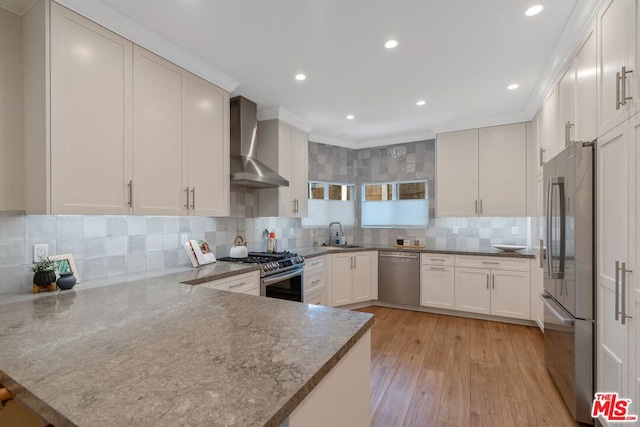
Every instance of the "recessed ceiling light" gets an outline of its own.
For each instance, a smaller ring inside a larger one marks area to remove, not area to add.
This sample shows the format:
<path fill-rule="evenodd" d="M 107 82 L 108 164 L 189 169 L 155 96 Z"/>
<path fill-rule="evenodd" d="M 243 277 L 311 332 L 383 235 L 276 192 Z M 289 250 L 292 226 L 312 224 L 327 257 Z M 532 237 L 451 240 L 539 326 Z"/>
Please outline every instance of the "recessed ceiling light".
<path fill-rule="evenodd" d="M 296 74 L 295 77 L 296 80 L 301 81 L 305 80 L 306 79 L 306 75 L 302 74 Z"/>
<path fill-rule="evenodd" d="M 347 115 L 346 118 L 348 120 L 352 120 L 356 117 L 353 115 Z"/>
<path fill-rule="evenodd" d="M 539 13 L 543 10 L 543 6 L 541 5 L 536 5 L 532 6 L 525 11 L 525 15 L 528 16 L 533 16 Z"/>
<path fill-rule="evenodd" d="M 512 90 L 517 89 L 519 86 L 519 84 L 515 83 L 514 84 L 510 84 L 507 88 L 507 89 Z"/>
<path fill-rule="evenodd" d="M 422 100 L 420 100 L 416 102 L 417 107 L 418 106 L 422 106 L 426 104 L 426 101 Z"/>
<path fill-rule="evenodd" d="M 395 48 L 398 44 L 399 43 L 395 40 L 389 40 L 384 44 L 385 48 L 392 49 L 390 48 Z"/>

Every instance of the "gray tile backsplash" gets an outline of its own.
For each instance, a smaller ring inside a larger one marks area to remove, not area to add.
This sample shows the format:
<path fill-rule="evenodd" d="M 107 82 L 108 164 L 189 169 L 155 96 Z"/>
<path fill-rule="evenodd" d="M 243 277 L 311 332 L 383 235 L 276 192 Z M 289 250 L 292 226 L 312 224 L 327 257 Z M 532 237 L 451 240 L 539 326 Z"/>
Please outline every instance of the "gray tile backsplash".
<path fill-rule="evenodd" d="M 254 217 L 258 211 L 255 190 L 232 186 L 230 217 L 222 218 L 196 217 L 114 216 L 40 216 L 0 216 L 0 292 L 30 292 L 32 273 L 29 268 L 32 262 L 33 244 L 48 243 L 50 255 L 72 253 L 81 280 L 101 278 L 126 273 L 140 272 L 190 264 L 180 244 L 182 234 L 187 234 L 189 239 L 206 239 L 214 249 L 216 257 L 227 257 L 236 235 L 242 235 L 248 242 L 249 250 L 262 251 L 267 247 L 262 233 L 266 229 L 276 231 L 279 250 L 292 249 L 326 243 L 330 237 L 327 228 L 302 228 L 300 219 Z M 345 231 L 350 243 L 381 244 L 393 244 L 398 237 L 424 238 L 429 245 L 476 249 L 487 249 L 493 244 L 508 243 L 528 245 L 529 218 L 433 218 L 435 203 L 435 142 L 431 140 L 385 147 L 356 150 L 309 142 L 309 179 L 355 184 L 359 190 L 361 183 L 391 180 L 428 179 L 431 214 L 430 227 L 422 229 L 364 229 L 357 227 L 347 227 Z M 512 226 L 518 226 L 518 235 L 511 235 Z M 453 235 L 453 227 L 458 227 L 458 234 Z"/>

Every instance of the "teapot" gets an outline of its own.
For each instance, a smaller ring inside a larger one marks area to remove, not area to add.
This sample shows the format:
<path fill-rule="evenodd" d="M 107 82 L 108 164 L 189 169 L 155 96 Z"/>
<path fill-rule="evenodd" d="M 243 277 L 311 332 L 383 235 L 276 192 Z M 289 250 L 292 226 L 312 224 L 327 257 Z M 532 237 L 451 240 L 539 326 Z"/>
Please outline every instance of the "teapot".
<path fill-rule="evenodd" d="M 247 243 L 242 236 L 238 235 L 234 241 L 234 245 L 230 251 L 230 258 L 246 258 L 248 255 L 248 250 L 246 246 Z"/>

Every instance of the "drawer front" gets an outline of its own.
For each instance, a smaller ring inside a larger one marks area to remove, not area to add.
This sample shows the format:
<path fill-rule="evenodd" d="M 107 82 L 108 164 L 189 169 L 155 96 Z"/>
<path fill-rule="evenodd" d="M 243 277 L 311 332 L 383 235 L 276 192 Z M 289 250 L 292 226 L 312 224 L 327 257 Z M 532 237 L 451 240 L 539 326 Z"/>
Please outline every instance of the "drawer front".
<path fill-rule="evenodd" d="M 243 274 L 210 282 L 205 283 L 198 285 L 208 288 L 233 292 L 244 293 L 252 290 L 257 289 L 259 295 L 260 283 L 259 273 L 253 273 Z"/>
<path fill-rule="evenodd" d="M 304 280 L 305 294 L 317 292 L 326 289 L 325 272 L 323 271 L 313 274 L 309 274 L 309 275 L 305 273 Z"/>
<path fill-rule="evenodd" d="M 324 290 L 319 292 L 312 293 L 310 294 L 306 294 L 304 299 L 304 303 L 316 305 L 328 306 L 327 301 L 328 301 L 327 294 Z"/>
<path fill-rule="evenodd" d="M 530 271 L 530 260 L 526 258 L 493 257 L 470 256 L 461 255 L 455 255 L 455 266 L 457 267 L 480 268 L 516 271 Z"/>
<path fill-rule="evenodd" d="M 455 255 L 446 254 L 428 253 L 421 253 L 421 264 L 450 266 L 454 266 L 455 262 Z"/>
<path fill-rule="evenodd" d="M 320 271 L 324 270 L 325 266 L 325 256 L 317 256 L 319 257 L 314 257 L 306 260 L 305 271 L 306 274 L 307 272 L 311 274 L 315 273 L 316 271 Z"/>

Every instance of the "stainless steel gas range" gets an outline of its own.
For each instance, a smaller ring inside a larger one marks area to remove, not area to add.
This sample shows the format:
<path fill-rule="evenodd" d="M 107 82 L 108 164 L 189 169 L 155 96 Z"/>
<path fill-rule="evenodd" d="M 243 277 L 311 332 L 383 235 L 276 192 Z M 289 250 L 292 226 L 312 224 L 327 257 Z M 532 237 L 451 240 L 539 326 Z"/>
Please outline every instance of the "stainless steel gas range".
<path fill-rule="evenodd" d="M 230 257 L 220 258 L 219 261 L 224 261 L 248 264 L 260 264 L 261 287 L 260 294 L 267 297 L 303 302 L 304 286 L 303 274 L 305 262 L 305 257 L 286 251 L 284 252 L 269 253 L 263 252 L 249 252 L 248 257 L 244 258 L 232 258 Z"/>

